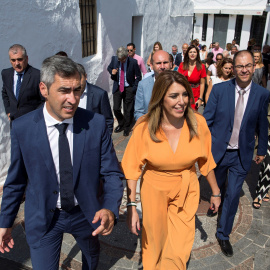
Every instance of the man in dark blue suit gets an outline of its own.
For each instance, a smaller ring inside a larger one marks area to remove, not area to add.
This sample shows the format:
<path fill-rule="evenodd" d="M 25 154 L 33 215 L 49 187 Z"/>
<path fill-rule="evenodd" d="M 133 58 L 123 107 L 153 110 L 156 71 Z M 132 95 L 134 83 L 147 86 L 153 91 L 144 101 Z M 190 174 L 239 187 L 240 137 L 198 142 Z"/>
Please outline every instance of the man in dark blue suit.
<path fill-rule="evenodd" d="M 40 71 L 36 69 L 28 64 L 28 56 L 26 50 L 22 45 L 18 44 L 13 44 L 9 49 L 9 57 L 12 67 L 7 69 L 2 70 L 2 81 L 3 79 L 2 97 L 6 113 L 10 121 L 11 121 L 33 110 L 34 110 L 44 102 L 44 100 L 40 93 L 39 89 L 40 75 Z"/>
<path fill-rule="evenodd" d="M 78 108 L 81 94 L 81 88 L 80 75 L 77 69 L 77 65 L 69 58 L 58 56 L 53 56 L 44 60 L 42 64 L 40 90 L 46 101 L 44 106 L 14 121 L 11 136 L 11 163 L 4 187 L 0 218 L 0 252 L 10 251 L 14 244 L 11 233 L 11 228 L 16 216 L 22 198 L 26 188 L 25 203 L 25 226 L 26 236 L 30 249 L 33 268 L 39 270 L 58 269 L 63 233 L 69 233 L 73 235 L 82 251 L 83 255 L 83 269 L 96 269 L 98 264 L 99 252 L 98 234 L 107 235 L 112 231 L 114 223 L 117 218 L 123 190 L 121 178 L 123 177 L 116 156 L 104 117 L 93 112 Z M 103 178 L 103 198 L 99 197 L 100 178 Z"/>
<path fill-rule="evenodd" d="M 109 65 L 107 69 L 111 76 L 111 79 L 114 81 L 113 86 L 113 108 L 114 114 L 118 122 L 118 126 L 113 130 L 117 133 L 124 130 L 123 136 L 128 136 L 133 123 L 134 118 L 133 116 L 134 112 L 134 108 L 135 96 L 138 84 L 141 79 L 141 72 L 138 65 L 137 60 L 134 59 L 128 56 L 128 50 L 124 47 L 120 47 L 117 51 L 117 56 L 113 56 Z M 122 99 L 124 106 L 124 115 L 122 114 L 121 109 Z"/>
<path fill-rule="evenodd" d="M 216 236 L 222 251 L 227 256 L 233 256 L 233 250 L 229 240 L 229 236 L 232 230 L 235 215 L 238 207 L 240 194 L 244 180 L 250 168 L 253 156 L 255 141 L 255 135 L 258 134 L 258 143 L 257 154 L 254 161 L 258 164 L 261 163 L 267 151 L 268 131 L 267 111 L 269 100 L 269 92 L 264 88 L 252 82 L 252 76 L 255 70 L 255 64 L 252 53 L 246 51 L 239 51 L 235 56 L 233 60 L 233 70 L 235 75 L 235 79 L 222 83 L 214 85 L 204 112 L 205 117 L 212 135 L 212 150 L 213 156 L 217 165 L 215 171 L 217 182 L 221 191 L 222 201 L 222 210 L 217 230 Z M 227 179 L 227 187 L 225 190 L 225 183 Z"/>
<path fill-rule="evenodd" d="M 81 81 L 82 93 L 80 100 L 79 107 L 101 114 L 105 117 L 107 126 L 111 135 L 112 135 L 113 129 L 114 120 L 113 117 L 109 100 L 107 91 L 104 90 L 99 87 L 96 86 L 87 82 L 87 76 L 86 72 L 84 68 L 81 64 L 78 64 L 78 69 L 80 73 L 81 77 Z"/>

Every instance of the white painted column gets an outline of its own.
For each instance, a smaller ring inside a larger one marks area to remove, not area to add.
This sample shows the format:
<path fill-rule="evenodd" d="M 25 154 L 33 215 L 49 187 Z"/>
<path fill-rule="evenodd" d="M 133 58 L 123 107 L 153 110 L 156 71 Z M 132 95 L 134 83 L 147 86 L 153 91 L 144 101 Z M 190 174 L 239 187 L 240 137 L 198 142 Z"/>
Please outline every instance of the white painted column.
<path fill-rule="evenodd" d="M 203 14 L 201 13 L 197 13 L 196 15 L 195 13 L 196 20 L 196 24 L 195 22 L 194 28 L 193 39 L 194 39 L 198 38 L 201 44 L 202 31 L 203 19 Z"/>
<path fill-rule="evenodd" d="M 240 45 L 240 50 L 243 50 L 247 48 L 249 39 L 250 37 L 250 32 L 252 17 L 252 15 L 244 15 L 242 27 L 241 37 L 239 47 Z"/>
<path fill-rule="evenodd" d="M 226 43 L 231 43 L 234 38 L 235 30 L 236 19 L 236 15 L 229 15 L 229 19 L 228 26 L 227 34 Z"/>
<path fill-rule="evenodd" d="M 212 44 L 213 35 L 214 19 L 214 14 L 208 14 L 208 21 L 207 30 L 206 43 L 208 49 L 211 42 Z"/>

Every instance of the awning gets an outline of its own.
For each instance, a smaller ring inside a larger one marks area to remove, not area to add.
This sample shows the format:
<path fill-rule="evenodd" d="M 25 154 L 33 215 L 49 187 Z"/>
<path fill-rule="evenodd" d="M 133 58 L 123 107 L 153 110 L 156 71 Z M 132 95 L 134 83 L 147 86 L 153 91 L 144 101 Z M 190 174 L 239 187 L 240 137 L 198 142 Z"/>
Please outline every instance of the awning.
<path fill-rule="evenodd" d="M 262 15 L 264 10 L 266 9 L 266 6 L 228 6 L 222 7 L 218 6 L 209 8 L 207 8 L 204 6 L 196 6 L 195 4 L 194 9 L 194 13 L 213 14 L 222 14 L 249 15 Z"/>

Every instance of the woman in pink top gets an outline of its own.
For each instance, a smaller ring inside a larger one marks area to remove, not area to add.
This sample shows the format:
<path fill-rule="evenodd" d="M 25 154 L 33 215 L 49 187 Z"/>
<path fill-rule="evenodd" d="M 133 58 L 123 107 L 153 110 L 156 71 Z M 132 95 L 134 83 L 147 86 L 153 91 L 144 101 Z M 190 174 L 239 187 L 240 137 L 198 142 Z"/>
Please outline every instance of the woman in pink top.
<path fill-rule="evenodd" d="M 191 87 L 193 92 L 194 100 L 191 101 L 191 107 L 196 110 L 202 105 L 203 101 L 203 95 L 205 87 L 205 83 L 206 73 L 205 67 L 202 63 L 200 59 L 199 51 L 197 47 L 193 45 L 189 46 L 185 55 L 189 57 L 184 57 L 184 62 L 181 63 L 179 67 L 178 72 L 184 75 L 187 79 L 190 84 Z"/>

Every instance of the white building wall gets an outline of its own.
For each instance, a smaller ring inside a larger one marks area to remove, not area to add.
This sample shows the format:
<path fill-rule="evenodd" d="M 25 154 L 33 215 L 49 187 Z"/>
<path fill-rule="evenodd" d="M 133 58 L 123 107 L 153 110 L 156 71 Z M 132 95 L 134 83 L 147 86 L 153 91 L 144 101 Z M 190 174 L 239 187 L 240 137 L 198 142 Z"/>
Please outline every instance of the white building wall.
<path fill-rule="evenodd" d="M 245 15 L 243 19 L 243 22 L 241 36 L 239 47 L 240 45 L 240 50 L 246 49 L 248 45 L 248 43 L 250 36 L 250 29 L 251 25 L 252 17 L 251 15 Z"/>
<path fill-rule="evenodd" d="M 208 17 L 207 31 L 206 42 L 207 47 L 209 48 L 210 43 L 214 42 L 213 41 L 213 36 L 214 20 L 214 14 L 209 14 Z"/>
<path fill-rule="evenodd" d="M 203 14 L 195 14 L 196 20 L 196 25 L 195 23 L 194 28 L 193 39 L 194 39 L 198 38 L 201 44 L 205 44 L 203 43 L 205 42 L 201 41 L 202 33 L 203 17 Z"/>
<path fill-rule="evenodd" d="M 0 70 L 10 67 L 8 56 L 8 48 L 15 43 L 19 43 L 25 46 L 28 52 L 30 64 L 40 69 L 43 60 L 61 50 L 66 51 L 73 60 L 84 65 L 88 74 L 88 80 L 107 90 L 111 99 L 112 82 L 106 69 L 117 48 L 125 45 L 132 40 L 132 16 L 143 15 L 142 34 L 143 45 L 141 49 L 145 62 L 151 52 L 154 42 L 158 40 L 162 43 L 164 50 L 171 51 L 172 44 L 180 45 L 190 40 L 190 33 L 192 33 L 193 3 L 189 0 L 116 0 L 112 1 L 104 0 L 97 0 L 97 51 L 97 55 L 82 58 L 80 12 L 78 0 L 17 0 L 15 9 L 14 3 L 8 0 L 1 0 L 0 16 L 1 20 L 0 45 L 2 53 L 0 57 Z M 4 182 L 9 164 L 10 156 L 9 124 L 2 105 L 0 111 L 0 186 Z M 0 88 L 2 88 L 2 80 L 0 80 Z M 0 102 L 2 104 L 2 96 Z"/>
<path fill-rule="evenodd" d="M 269 7 L 267 9 L 267 0 L 228 0 L 224 1 L 208 0 L 193 0 L 194 4 L 194 10 L 195 16 L 199 18 L 201 14 L 208 14 L 207 38 L 205 43 L 208 47 L 212 41 L 213 34 L 214 18 L 214 14 L 229 14 L 229 21 L 227 35 L 226 39 L 226 43 L 230 43 L 234 38 L 235 26 L 237 13 L 238 14 L 244 15 L 244 18 L 241 36 L 240 44 L 240 49 L 246 49 L 248 40 L 250 35 L 250 31 L 251 21 L 252 15 L 262 15 L 264 10 L 268 11 Z M 266 24 L 265 31 L 270 34 L 269 18 Z M 262 43 L 264 44 L 266 37 L 266 32 Z M 196 27 L 202 28 L 202 24 Z"/>

